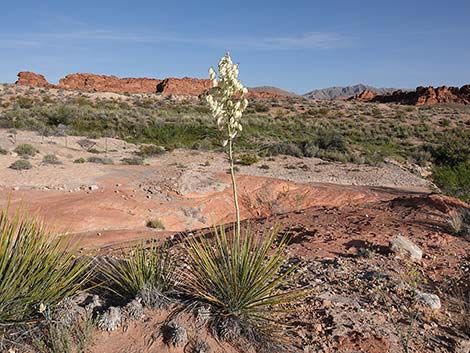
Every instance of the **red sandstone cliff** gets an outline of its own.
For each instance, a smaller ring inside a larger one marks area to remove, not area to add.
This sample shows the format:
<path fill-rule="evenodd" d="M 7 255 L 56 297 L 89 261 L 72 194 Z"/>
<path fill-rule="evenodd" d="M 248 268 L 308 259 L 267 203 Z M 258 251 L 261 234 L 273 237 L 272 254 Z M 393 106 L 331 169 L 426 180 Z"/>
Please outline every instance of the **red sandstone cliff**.
<path fill-rule="evenodd" d="M 212 82 L 208 79 L 198 79 L 185 77 L 180 79 L 178 78 L 169 78 L 165 79 L 158 84 L 156 88 L 156 92 L 166 95 L 172 94 L 177 95 L 189 95 L 198 96 L 200 95 L 212 87 Z"/>
<path fill-rule="evenodd" d="M 69 90 L 77 90 L 97 92 L 120 92 L 143 93 L 155 93 L 156 87 L 161 80 L 148 78 L 120 78 L 113 76 L 98 75 L 86 73 L 77 73 L 68 75 L 64 78 L 60 79 L 58 87 Z"/>
<path fill-rule="evenodd" d="M 15 83 L 15 84 L 24 86 L 28 86 L 43 87 L 51 88 L 55 87 L 47 81 L 43 75 L 38 74 L 31 72 L 21 72 L 17 74 L 18 78 L 18 79 Z"/>
<path fill-rule="evenodd" d="M 210 79 L 199 79 L 186 77 L 182 78 L 169 78 L 162 80 L 150 78 L 121 78 L 114 76 L 99 75 L 87 73 L 81 73 L 71 74 L 59 80 L 59 85 L 50 84 L 42 75 L 30 72 L 19 72 L 16 84 L 26 86 L 54 88 L 92 92 L 141 93 L 159 93 L 165 95 L 185 95 L 198 96 L 209 90 L 212 86 Z M 271 92 L 265 92 L 261 90 L 250 90 L 247 96 L 250 98 L 266 98 L 281 97 L 281 95 Z"/>

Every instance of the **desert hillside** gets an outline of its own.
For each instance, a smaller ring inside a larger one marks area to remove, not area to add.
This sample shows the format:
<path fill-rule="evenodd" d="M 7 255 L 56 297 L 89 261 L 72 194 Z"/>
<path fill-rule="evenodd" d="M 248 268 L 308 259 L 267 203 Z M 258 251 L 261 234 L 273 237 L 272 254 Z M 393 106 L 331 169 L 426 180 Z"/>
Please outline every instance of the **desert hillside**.
<path fill-rule="evenodd" d="M 468 298 L 470 238 L 468 213 L 470 196 L 470 109 L 464 105 L 408 106 L 372 102 L 320 100 L 280 94 L 276 89 L 275 96 L 251 96 L 243 118 L 243 133 L 236 139 L 235 164 L 243 229 L 263 240 L 276 229 L 275 247 L 285 241 L 285 262 L 278 269 L 279 275 L 295 268 L 292 279 L 282 289 L 286 291 L 302 289 L 302 299 L 285 302 L 276 319 L 284 327 L 275 335 L 253 331 L 219 320 L 215 310 L 190 301 L 178 278 L 171 281 L 177 292 L 132 291 L 98 286 L 66 300 L 38 317 L 44 317 L 31 333 L 21 325 L 13 325 L 2 338 L 0 347 L 16 347 L 15 352 L 55 352 L 40 347 L 53 343 L 62 351 L 69 343 L 91 353 L 132 352 L 257 352 L 265 350 L 303 352 L 469 352 Z M 213 239 L 214 226 L 221 226 L 231 235 L 235 218 L 227 155 L 221 143 L 223 132 L 217 128 L 204 98 L 194 94 L 170 94 L 109 92 L 106 84 L 98 80 L 108 92 L 50 86 L 3 84 L 0 89 L 0 203 L 3 209 L 23 208 L 34 213 L 71 246 L 76 246 L 79 259 L 92 259 L 95 271 L 90 281 L 102 281 L 109 267 L 136 257 L 142 247 L 151 253 L 153 244 L 164 245 L 171 256 L 173 267 L 181 276 L 191 264 L 184 247 L 188 239 Z M 142 88 L 147 83 L 128 80 L 119 84 Z"/>

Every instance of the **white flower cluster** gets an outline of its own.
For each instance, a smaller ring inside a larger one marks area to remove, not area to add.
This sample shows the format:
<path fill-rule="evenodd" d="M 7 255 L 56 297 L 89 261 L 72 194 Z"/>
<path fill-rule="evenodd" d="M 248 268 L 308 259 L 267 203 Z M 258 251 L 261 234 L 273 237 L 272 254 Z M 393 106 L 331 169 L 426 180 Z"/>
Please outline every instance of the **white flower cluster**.
<path fill-rule="evenodd" d="M 242 84 L 238 78 L 239 71 L 238 64 L 233 64 L 229 52 L 224 57 L 220 59 L 218 65 L 219 77 L 212 67 L 209 70 L 210 78 L 215 88 L 214 92 L 206 98 L 211 110 L 212 114 L 217 120 L 217 125 L 221 128 L 226 128 L 228 133 L 228 138 L 233 139 L 242 128 L 241 122 L 240 122 L 242 115 L 249 102 L 244 97 L 248 91 Z M 227 145 L 228 139 L 223 142 L 223 146 Z"/>

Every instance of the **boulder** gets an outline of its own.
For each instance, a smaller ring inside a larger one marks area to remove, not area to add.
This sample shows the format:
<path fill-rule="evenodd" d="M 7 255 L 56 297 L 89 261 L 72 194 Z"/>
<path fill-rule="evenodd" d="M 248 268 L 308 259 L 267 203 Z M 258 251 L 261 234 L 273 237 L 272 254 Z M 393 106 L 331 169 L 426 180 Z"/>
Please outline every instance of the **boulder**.
<path fill-rule="evenodd" d="M 390 241 L 390 250 L 395 253 L 399 255 L 404 255 L 408 257 L 414 261 L 421 261 L 423 253 L 421 249 L 407 238 L 400 235 Z"/>

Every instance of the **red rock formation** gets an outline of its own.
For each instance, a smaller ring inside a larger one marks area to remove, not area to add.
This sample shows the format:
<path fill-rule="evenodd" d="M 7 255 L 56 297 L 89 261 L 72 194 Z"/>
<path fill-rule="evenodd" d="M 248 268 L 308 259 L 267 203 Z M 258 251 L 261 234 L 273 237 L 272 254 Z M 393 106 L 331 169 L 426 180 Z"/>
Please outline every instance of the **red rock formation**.
<path fill-rule="evenodd" d="M 363 101 L 369 101 L 373 99 L 377 96 L 377 93 L 374 92 L 370 90 L 367 89 L 365 90 L 355 97 L 355 99 Z"/>
<path fill-rule="evenodd" d="M 43 75 L 37 74 L 30 72 L 20 72 L 16 84 L 20 85 L 53 88 L 91 92 L 142 93 L 160 93 L 164 95 L 182 95 L 199 96 L 212 88 L 212 82 L 208 79 L 199 79 L 186 77 L 182 78 L 169 78 L 162 80 L 150 78 L 121 78 L 114 76 L 99 75 L 87 73 L 81 73 L 71 74 L 59 80 L 59 85 L 53 85 L 47 82 Z M 250 90 L 247 95 L 248 98 L 278 98 L 283 96 L 273 92 L 269 92 Z"/>
<path fill-rule="evenodd" d="M 390 103 L 395 103 L 420 106 L 425 105 L 452 104 L 470 104 L 470 85 L 465 85 L 460 88 L 456 87 L 449 87 L 443 86 L 436 88 L 431 86 L 427 87 L 417 87 L 415 91 L 406 91 L 398 90 L 389 94 L 372 96 L 366 90 L 354 98 L 354 100 L 358 100 L 371 102 Z"/>
<path fill-rule="evenodd" d="M 157 86 L 156 92 L 165 95 L 173 94 L 176 95 L 187 95 L 198 96 L 200 95 L 212 87 L 212 82 L 208 79 L 198 79 L 185 77 L 183 78 L 167 78 L 160 82 Z"/>
<path fill-rule="evenodd" d="M 68 75 L 64 78 L 60 79 L 58 87 L 69 90 L 78 90 L 96 92 L 119 92 L 142 93 L 155 93 L 157 85 L 161 82 L 161 80 L 149 78 L 120 78 L 113 76 L 98 75 L 86 73 L 77 73 Z"/>
<path fill-rule="evenodd" d="M 15 84 L 25 86 L 44 87 L 51 88 L 55 86 L 53 85 L 48 82 L 47 81 L 43 75 L 38 74 L 31 72 L 20 72 L 18 74 L 17 73 L 18 79 L 15 83 Z"/>

